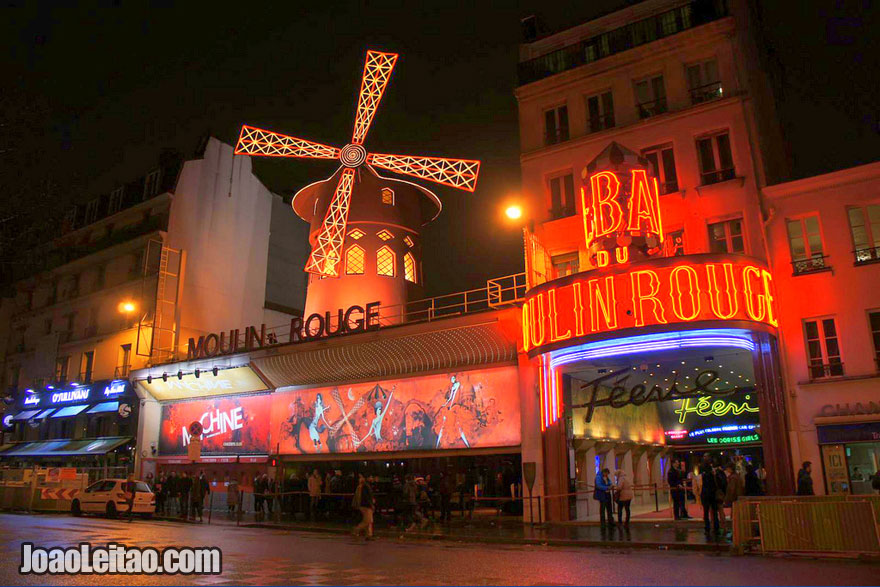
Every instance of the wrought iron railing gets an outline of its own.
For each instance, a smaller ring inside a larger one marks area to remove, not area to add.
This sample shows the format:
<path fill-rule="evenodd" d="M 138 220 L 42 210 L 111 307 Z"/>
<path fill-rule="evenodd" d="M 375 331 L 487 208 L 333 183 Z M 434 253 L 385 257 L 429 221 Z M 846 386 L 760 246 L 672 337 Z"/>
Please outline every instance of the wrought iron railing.
<path fill-rule="evenodd" d="M 518 69 L 519 84 L 524 85 L 598 60 L 620 52 L 634 48 L 725 17 L 729 14 L 727 0 L 696 0 L 673 9 L 601 34 L 577 43 L 520 63 Z"/>
<path fill-rule="evenodd" d="M 814 363 L 809 366 L 810 380 L 815 380 L 832 377 L 840 377 L 844 375 L 844 364 L 838 361 L 825 364 L 818 363 Z"/>
<path fill-rule="evenodd" d="M 637 108 L 640 119 L 645 119 L 667 112 L 667 102 L 665 96 L 654 100 L 638 104 Z"/>
<path fill-rule="evenodd" d="M 551 145 L 563 142 L 568 141 L 570 137 L 569 133 L 567 129 L 558 129 L 554 130 L 546 131 L 544 139 L 545 145 Z"/>
<path fill-rule="evenodd" d="M 795 276 L 817 272 L 825 271 L 831 269 L 826 260 L 828 256 L 824 255 L 815 255 L 809 258 L 792 260 L 793 274 Z"/>
<path fill-rule="evenodd" d="M 716 81 L 711 83 L 696 87 L 690 89 L 691 102 L 695 105 L 701 103 L 717 99 L 723 97 L 723 88 L 720 81 Z"/>
<path fill-rule="evenodd" d="M 608 113 L 606 114 L 589 118 L 589 133 L 593 133 L 608 129 L 615 127 L 615 119 L 613 113 Z"/>
<path fill-rule="evenodd" d="M 862 248 L 854 250 L 855 265 L 868 264 L 880 261 L 880 246 L 874 247 Z"/>
<path fill-rule="evenodd" d="M 125 365 L 118 366 L 115 368 L 114 379 L 126 378 L 130 374 L 131 367 L 130 363 Z"/>
<path fill-rule="evenodd" d="M 727 169 L 715 170 L 702 172 L 701 175 L 702 185 L 709 185 L 730 180 L 735 178 L 735 168 L 729 168 Z"/>

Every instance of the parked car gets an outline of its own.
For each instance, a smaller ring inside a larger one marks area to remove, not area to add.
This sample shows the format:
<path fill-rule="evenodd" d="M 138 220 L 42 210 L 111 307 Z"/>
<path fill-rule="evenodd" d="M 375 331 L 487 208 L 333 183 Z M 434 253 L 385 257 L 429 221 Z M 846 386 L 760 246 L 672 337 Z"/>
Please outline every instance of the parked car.
<path fill-rule="evenodd" d="M 75 517 L 85 513 L 102 513 L 110 517 L 114 517 L 118 514 L 127 514 L 129 510 L 128 496 L 124 489 L 127 479 L 105 479 L 92 484 L 72 500 L 71 512 Z M 145 482 L 135 480 L 135 494 L 133 506 L 133 513 L 149 518 L 155 511 L 155 495 Z"/>

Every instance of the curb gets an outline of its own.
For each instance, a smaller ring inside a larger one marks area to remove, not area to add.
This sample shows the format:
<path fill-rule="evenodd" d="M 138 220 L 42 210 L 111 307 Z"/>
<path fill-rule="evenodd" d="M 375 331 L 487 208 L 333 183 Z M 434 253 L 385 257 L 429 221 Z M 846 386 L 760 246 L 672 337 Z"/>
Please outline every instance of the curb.
<path fill-rule="evenodd" d="M 374 533 L 375 537 L 401 540 L 410 539 L 422 541 L 447 541 L 473 543 L 567 547 L 635 548 L 646 549 L 730 553 L 732 547 L 728 544 L 670 543 L 623 541 L 604 541 L 526 538 L 510 538 L 470 535 L 456 535 L 420 533 L 404 533 L 381 530 Z M 351 535 L 348 529 L 311 526 L 296 526 L 261 523 L 240 524 L 240 527 L 310 532 L 343 535 Z"/>

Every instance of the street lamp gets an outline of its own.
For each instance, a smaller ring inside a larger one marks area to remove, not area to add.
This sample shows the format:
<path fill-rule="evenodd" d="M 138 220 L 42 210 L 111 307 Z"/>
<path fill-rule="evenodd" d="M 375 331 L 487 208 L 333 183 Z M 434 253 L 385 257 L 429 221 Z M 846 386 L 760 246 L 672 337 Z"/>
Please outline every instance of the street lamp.
<path fill-rule="evenodd" d="M 508 218 L 512 220 L 517 220 L 521 218 L 523 214 L 523 208 L 519 205 L 511 205 L 506 208 L 505 213 Z"/>
<path fill-rule="evenodd" d="M 124 301 L 119 304 L 118 308 L 119 312 L 128 315 L 135 311 L 136 307 L 134 303 L 130 301 Z"/>

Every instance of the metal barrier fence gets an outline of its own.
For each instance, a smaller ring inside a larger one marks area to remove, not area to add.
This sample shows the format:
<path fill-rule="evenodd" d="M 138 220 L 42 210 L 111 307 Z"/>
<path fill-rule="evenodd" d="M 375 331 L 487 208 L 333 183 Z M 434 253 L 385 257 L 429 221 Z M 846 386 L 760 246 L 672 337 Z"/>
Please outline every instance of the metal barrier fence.
<path fill-rule="evenodd" d="M 69 511 L 74 497 L 91 483 L 89 468 L 49 468 L 33 467 L 31 468 L 8 468 L 0 469 L 0 509 L 7 510 L 42 511 Z"/>
<path fill-rule="evenodd" d="M 580 484 L 580 489 L 574 492 L 542 496 L 547 508 L 553 507 L 554 502 L 561 500 L 565 501 L 570 510 L 573 508 L 576 520 L 583 520 L 599 513 L 599 504 L 594 498 L 594 486 L 587 484 Z M 661 505 L 665 508 L 669 500 L 669 492 L 667 487 L 654 484 L 639 484 L 632 487 L 634 497 L 631 503 L 631 507 L 646 506 L 655 512 L 660 512 Z M 616 515 L 619 506 L 615 498 L 615 492 L 611 491 L 612 512 Z M 636 508 L 636 513 L 645 513 L 644 509 L 640 512 Z"/>
<path fill-rule="evenodd" d="M 880 554 L 880 495 L 852 496 L 838 496 L 780 497 L 755 497 L 741 498 L 733 503 L 733 546 L 740 553 L 754 548 L 764 553 L 771 552 L 809 553 L 816 554 Z"/>

